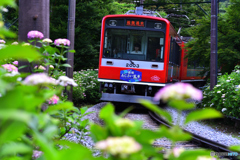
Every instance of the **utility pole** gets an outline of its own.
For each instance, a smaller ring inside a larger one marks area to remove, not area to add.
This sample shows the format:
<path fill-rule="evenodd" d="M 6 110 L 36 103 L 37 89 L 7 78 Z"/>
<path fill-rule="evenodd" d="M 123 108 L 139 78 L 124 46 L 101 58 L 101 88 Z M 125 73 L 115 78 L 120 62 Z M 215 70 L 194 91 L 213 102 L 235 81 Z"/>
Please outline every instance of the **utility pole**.
<path fill-rule="evenodd" d="M 50 4 L 49 0 L 19 0 L 19 23 L 18 40 L 21 41 L 27 42 L 28 40 L 27 35 L 29 31 L 33 30 L 37 30 L 43 33 L 44 34 L 44 38 L 49 38 L 49 12 Z M 30 64 L 26 61 L 19 61 L 19 66 L 28 65 Z M 22 69 L 20 69 L 20 72 L 29 72 L 32 70 L 28 67 Z"/>
<path fill-rule="evenodd" d="M 212 90 L 217 83 L 217 51 L 217 17 L 218 9 L 217 0 L 211 0 L 211 48 L 210 65 L 210 90 Z"/>
<path fill-rule="evenodd" d="M 76 4 L 76 0 L 69 0 L 68 17 L 68 22 L 67 37 L 70 41 L 70 45 L 69 50 L 73 50 L 74 49 L 75 33 L 75 16 Z M 70 77 L 68 78 L 73 78 L 74 61 L 74 53 L 67 52 L 67 63 L 71 65 L 71 68 L 66 68 L 66 76 Z M 68 96 L 68 100 L 71 101 L 72 101 L 72 85 L 70 91 L 67 91 Z"/>

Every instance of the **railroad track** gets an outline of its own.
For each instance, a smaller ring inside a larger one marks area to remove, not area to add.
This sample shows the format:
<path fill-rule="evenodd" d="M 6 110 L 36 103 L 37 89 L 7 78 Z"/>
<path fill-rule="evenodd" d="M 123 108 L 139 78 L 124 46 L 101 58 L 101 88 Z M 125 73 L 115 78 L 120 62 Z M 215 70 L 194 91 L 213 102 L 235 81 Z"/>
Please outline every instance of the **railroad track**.
<path fill-rule="evenodd" d="M 205 138 L 190 132 L 184 129 L 182 129 L 186 132 L 192 134 L 192 140 L 190 142 L 197 144 L 199 147 L 206 148 L 210 149 L 216 152 L 232 152 L 234 151 L 229 150 L 227 146 L 221 144 Z M 159 123 L 164 125 L 168 127 L 169 128 L 172 126 L 158 115 L 150 111 L 149 112 L 150 117 L 155 121 L 155 122 L 159 124 Z M 224 157 L 226 158 L 234 160 L 237 160 L 237 157 Z"/>

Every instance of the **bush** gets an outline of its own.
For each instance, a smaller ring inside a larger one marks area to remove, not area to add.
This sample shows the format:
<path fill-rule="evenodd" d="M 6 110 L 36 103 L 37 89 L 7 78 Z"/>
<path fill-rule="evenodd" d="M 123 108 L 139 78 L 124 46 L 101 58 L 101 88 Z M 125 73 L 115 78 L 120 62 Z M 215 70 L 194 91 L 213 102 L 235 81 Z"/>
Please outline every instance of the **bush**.
<path fill-rule="evenodd" d="M 216 86 L 215 86 L 211 92 L 210 88 L 210 84 L 208 83 L 205 87 L 204 85 L 203 94 L 203 98 L 202 103 L 198 104 L 198 107 L 204 108 L 207 107 L 211 107 L 223 112 L 224 115 L 233 117 L 238 118 L 240 117 L 239 113 L 240 113 L 239 107 L 240 101 L 239 95 L 240 93 L 239 89 L 240 87 L 240 74 L 239 72 L 240 66 L 236 66 L 234 71 L 230 74 L 225 74 L 221 76 L 218 76 L 218 82 Z"/>

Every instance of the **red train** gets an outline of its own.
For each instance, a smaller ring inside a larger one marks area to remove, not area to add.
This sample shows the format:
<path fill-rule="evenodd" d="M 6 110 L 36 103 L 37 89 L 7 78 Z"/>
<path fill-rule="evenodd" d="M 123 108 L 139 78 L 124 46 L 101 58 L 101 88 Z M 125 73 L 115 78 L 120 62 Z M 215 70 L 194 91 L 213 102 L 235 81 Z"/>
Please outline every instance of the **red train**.
<path fill-rule="evenodd" d="M 124 15 L 108 15 L 103 18 L 102 23 L 99 63 L 99 69 L 98 80 L 101 84 L 100 90 L 102 93 L 102 101 L 124 102 L 137 103 L 139 99 L 146 99 L 153 101 L 153 97 L 160 88 L 175 82 L 189 82 L 191 83 L 203 81 L 203 78 L 198 76 L 198 72 L 202 70 L 202 68 L 194 68 L 194 63 L 189 63 L 187 58 L 185 58 L 186 54 L 184 47 L 184 43 L 176 32 L 171 24 L 167 19 L 156 17 L 152 11 L 146 11 L 141 7 L 137 7 L 136 10 Z M 158 104 L 159 102 L 152 102 Z"/>

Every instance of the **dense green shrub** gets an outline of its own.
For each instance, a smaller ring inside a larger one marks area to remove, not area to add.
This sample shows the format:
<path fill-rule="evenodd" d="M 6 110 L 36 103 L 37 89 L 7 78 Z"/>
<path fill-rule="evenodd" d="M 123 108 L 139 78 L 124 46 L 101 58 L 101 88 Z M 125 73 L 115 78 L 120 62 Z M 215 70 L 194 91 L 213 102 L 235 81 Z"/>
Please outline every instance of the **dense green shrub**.
<path fill-rule="evenodd" d="M 75 82 L 80 86 L 73 88 L 73 101 L 75 105 L 78 105 L 83 103 L 87 103 L 94 104 L 98 102 L 99 102 L 100 97 L 99 94 L 99 82 L 97 81 L 98 71 L 97 69 L 93 70 L 94 69 L 86 69 L 88 70 L 75 71 L 73 75 L 73 80 L 74 78 Z"/>
<path fill-rule="evenodd" d="M 73 104 L 74 102 L 75 106 L 79 106 L 85 103 L 86 104 L 95 104 L 99 102 L 100 98 L 99 87 L 100 85 L 98 81 L 97 82 L 98 73 L 98 69 L 92 70 L 94 69 L 86 69 L 88 70 L 74 71 L 73 76 L 74 81 L 79 85 L 77 87 L 73 87 Z M 59 75 L 57 77 L 53 77 L 57 79 L 60 75 L 61 76 L 65 75 L 65 72 L 61 71 Z"/>
<path fill-rule="evenodd" d="M 230 74 L 226 74 L 219 76 L 218 77 L 218 82 L 216 86 L 215 86 L 211 92 L 210 87 L 210 83 L 205 86 L 204 85 L 203 94 L 203 99 L 201 104 L 200 102 L 197 106 L 202 108 L 207 107 L 211 107 L 223 112 L 224 115 L 239 118 L 240 116 L 240 108 L 239 110 L 240 98 L 239 96 L 240 92 L 239 90 L 240 86 L 240 74 L 239 72 L 240 66 L 236 66 L 234 71 Z"/>

